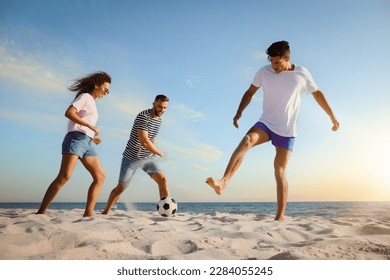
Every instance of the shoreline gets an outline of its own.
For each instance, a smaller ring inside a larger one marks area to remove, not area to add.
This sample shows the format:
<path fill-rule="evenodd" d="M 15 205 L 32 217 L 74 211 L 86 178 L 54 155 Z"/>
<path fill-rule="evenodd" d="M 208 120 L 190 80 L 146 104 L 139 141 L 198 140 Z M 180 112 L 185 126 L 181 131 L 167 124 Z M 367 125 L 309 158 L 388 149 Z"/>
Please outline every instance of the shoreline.
<path fill-rule="evenodd" d="M 286 216 L 295 217 L 305 217 L 320 216 L 328 219 L 335 218 L 363 218 L 382 219 L 387 220 L 390 216 L 390 201 L 371 201 L 327 202 L 287 202 Z M 226 213 L 237 214 L 252 214 L 275 215 L 277 207 L 276 202 L 179 202 L 178 207 L 179 213 L 200 214 Z M 156 211 L 156 202 L 119 202 L 114 205 L 113 209 L 117 210 L 134 211 Z M 0 209 L 31 209 L 35 212 L 40 206 L 40 202 L 18 202 L 4 203 L 0 202 Z M 53 210 L 70 210 L 85 209 L 85 202 L 52 202 L 48 209 Z M 95 213 L 100 214 L 104 209 L 107 202 L 98 202 L 95 207 Z"/>

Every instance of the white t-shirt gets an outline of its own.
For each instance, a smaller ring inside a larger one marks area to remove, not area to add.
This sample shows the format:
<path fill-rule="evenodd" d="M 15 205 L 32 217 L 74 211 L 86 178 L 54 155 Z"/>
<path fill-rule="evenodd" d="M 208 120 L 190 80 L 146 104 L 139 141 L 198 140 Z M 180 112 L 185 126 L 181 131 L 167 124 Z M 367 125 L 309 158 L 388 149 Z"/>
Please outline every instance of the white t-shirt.
<path fill-rule="evenodd" d="M 82 119 L 94 126 L 96 125 L 98 118 L 98 113 L 95 100 L 89 93 L 82 93 L 72 102 L 72 106 L 76 108 L 78 116 Z M 81 132 L 92 138 L 95 136 L 95 132 L 87 127 L 77 124 L 69 119 L 68 126 L 68 132 L 77 131 Z"/>
<path fill-rule="evenodd" d="M 295 137 L 297 134 L 297 123 L 301 102 L 301 94 L 305 92 L 307 93 L 311 93 L 319 89 L 314 81 L 309 71 L 304 66 L 295 66 L 294 70 L 290 71 L 284 71 L 280 73 L 275 72 L 270 64 L 259 69 L 254 78 L 252 84 L 257 87 L 263 86 L 264 97 L 263 100 L 263 113 L 259 120 L 259 121 L 263 123 L 272 131 L 280 136 L 289 137 Z"/>

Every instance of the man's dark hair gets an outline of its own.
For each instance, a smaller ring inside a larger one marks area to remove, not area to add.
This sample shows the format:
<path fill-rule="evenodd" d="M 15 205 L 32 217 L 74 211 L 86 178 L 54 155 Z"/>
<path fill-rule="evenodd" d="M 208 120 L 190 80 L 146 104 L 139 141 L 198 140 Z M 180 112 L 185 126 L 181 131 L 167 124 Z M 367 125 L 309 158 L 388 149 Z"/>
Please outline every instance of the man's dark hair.
<path fill-rule="evenodd" d="M 166 96 L 161 94 L 159 96 L 158 94 L 155 98 L 155 102 L 156 101 L 168 102 L 169 100 L 170 99 Z"/>
<path fill-rule="evenodd" d="M 289 43 L 286 41 L 277 41 L 279 42 L 275 42 L 267 49 L 266 54 L 268 55 L 268 59 L 270 57 L 275 57 L 280 56 L 280 57 L 284 56 L 286 52 L 290 50 Z"/>

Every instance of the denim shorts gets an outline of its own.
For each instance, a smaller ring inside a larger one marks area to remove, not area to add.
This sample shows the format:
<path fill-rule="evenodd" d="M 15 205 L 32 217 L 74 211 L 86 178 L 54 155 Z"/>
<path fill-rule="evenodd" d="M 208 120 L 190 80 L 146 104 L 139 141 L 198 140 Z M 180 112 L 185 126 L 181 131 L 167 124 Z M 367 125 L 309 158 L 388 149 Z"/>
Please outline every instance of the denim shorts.
<path fill-rule="evenodd" d="M 294 150 L 293 149 L 295 138 L 296 137 L 287 137 L 281 136 L 271 131 L 266 125 L 261 122 L 257 122 L 254 126 L 261 129 L 262 130 L 270 137 L 271 141 L 271 143 L 275 146 L 281 147 L 290 151 Z"/>
<path fill-rule="evenodd" d="M 80 158 L 97 156 L 97 154 L 93 146 L 92 138 L 81 132 L 73 131 L 75 132 L 68 132 L 65 136 L 62 145 L 62 154 L 68 153 L 77 155 Z"/>
<path fill-rule="evenodd" d="M 122 158 L 122 159 L 119 177 L 119 182 L 123 184 L 127 187 L 129 184 L 135 172 L 138 168 L 140 168 L 151 177 L 156 172 L 160 171 L 160 169 L 157 164 L 153 159 L 147 159 L 134 162 L 135 161 L 131 161 L 125 157 Z"/>

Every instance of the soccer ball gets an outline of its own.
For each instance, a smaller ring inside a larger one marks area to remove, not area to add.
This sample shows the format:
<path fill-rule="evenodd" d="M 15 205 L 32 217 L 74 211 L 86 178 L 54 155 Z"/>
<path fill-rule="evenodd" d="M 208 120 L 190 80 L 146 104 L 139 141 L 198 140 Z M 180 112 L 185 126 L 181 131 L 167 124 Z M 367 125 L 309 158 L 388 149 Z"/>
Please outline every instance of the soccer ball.
<path fill-rule="evenodd" d="M 159 201 L 158 201 L 156 206 L 157 210 L 160 215 L 165 217 L 169 217 L 175 214 L 177 210 L 177 203 L 174 198 L 168 197 L 164 197 Z"/>

